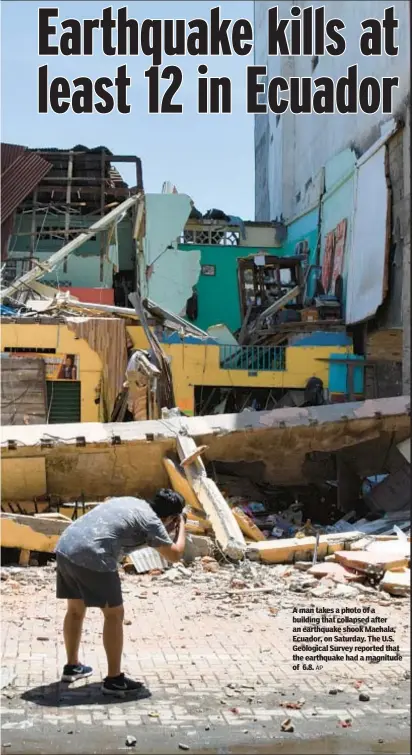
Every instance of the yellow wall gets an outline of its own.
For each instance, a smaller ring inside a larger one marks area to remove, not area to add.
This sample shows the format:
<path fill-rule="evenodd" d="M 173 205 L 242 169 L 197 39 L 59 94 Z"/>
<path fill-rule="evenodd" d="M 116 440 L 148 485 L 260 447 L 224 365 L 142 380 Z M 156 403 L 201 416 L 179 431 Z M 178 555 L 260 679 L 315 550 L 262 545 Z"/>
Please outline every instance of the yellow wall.
<path fill-rule="evenodd" d="M 171 357 L 171 366 L 176 404 L 182 411 L 192 414 L 194 410 L 194 387 L 202 385 L 209 386 L 264 387 L 271 388 L 304 388 L 308 378 L 314 376 L 319 377 L 328 386 L 329 365 L 327 360 L 331 353 L 352 353 L 352 348 L 334 346 L 324 347 L 288 347 L 286 354 L 286 371 L 261 371 L 255 376 L 250 376 L 247 370 L 229 370 L 219 369 L 219 347 L 211 345 L 173 344 L 163 344 L 164 352 Z M 101 371 L 101 360 L 84 339 L 77 339 L 72 331 L 64 324 L 48 325 L 28 323 L 24 324 L 2 324 L 2 350 L 9 347 L 55 348 L 58 354 L 76 354 L 79 358 L 79 376 L 81 383 L 81 422 L 99 422 L 99 407 L 94 403 L 95 389 L 99 382 Z M 147 348 L 148 344 L 142 328 L 138 326 L 133 326 L 126 328 L 136 348 Z"/>
<path fill-rule="evenodd" d="M 99 406 L 94 403 L 96 386 L 99 384 L 102 366 L 99 356 L 92 350 L 84 339 L 77 339 L 72 331 L 64 324 L 43 325 L 34 323 L 18 324 L 2 324 L 1 331 L 1 347 L 4 352 L 5 347 L 37 348 L 54 348 L 57 354 L 73 354 L 79 357 L 79 378 L 81 382 L 81 422 L 99 422 Z"/>
<path fill-rule="evenodd" d="M 181 410 L 190 413 L 194 413 L 194 387 L 202 385 L 207 386 L 229 386 L 257 388 L 288 388 L 303 389 L 308 379 L 314 376 L 319 377 L 327 388 L 329 380 L 329 364 L 327 360 L 331 353 L 344 354 L 352 353 L 352 347 L 329 346 L 325 347 L 288 347 L 286 353 L 286 371 L 259 371 L 256 376 L 251 376 L 247 370 L 226 370 L 220 368 L 219 357 L 220 353 L 219 346 L 209 345 L 162 344 L 164 351 L 171 359 L 171 366 L 176 403 Z M 148 348 L 141 327 L 129 327 L 128 331 L 136 347 Z"/>

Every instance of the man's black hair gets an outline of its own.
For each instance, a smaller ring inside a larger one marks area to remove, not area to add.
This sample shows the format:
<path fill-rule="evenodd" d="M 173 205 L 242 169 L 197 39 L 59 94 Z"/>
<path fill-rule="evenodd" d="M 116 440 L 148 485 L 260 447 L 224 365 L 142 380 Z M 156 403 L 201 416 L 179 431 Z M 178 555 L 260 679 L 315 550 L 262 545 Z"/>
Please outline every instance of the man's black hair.
<path fill-rule="evenodd" d="M 170 516 L 175 516 L 182 513 L 185 506 L 185 502 L 184 497 L 170 489 L 162 489 L 157 492 L 151 504 L 151 506 L 159 518 L 165 519 Z"/>

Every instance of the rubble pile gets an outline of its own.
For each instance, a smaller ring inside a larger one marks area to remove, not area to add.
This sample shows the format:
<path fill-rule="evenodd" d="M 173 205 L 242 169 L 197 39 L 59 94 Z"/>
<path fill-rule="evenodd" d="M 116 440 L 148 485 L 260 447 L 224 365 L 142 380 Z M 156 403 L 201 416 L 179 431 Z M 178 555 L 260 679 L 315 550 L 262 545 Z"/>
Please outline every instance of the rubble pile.
<path fill-rule="evenodd" d="M 253 500 L 251 496 L 231 495 L 229 481 L 217 481 L 218 503 L 202 493 L 203 500 L 197 497 L 197 474 L 207 479 L 200 456 L 205 447 L 197 448 L 192 441 L 191 455 L 183 459 L 179 468 L 170 461 L 167 466 L 173 486 L 185 494 L 188 516 L 187 529 L 191 546 L 185 557 L 187 562 L 194 562 L 193 571 L 182 565 L 164 572 L 164 579 L 175 583 L 190 578 L 196 581 L 210 581 L 217 593 L 221 592 L 224 578 L 240 580 L 239 590 L 273 594 L 277 592 L 307 593 L 317 598 L 330 597 L 352 597 L 376 594 L 385 602 L 388 594 L 402 596 L 410 593 L 410 516 L 403 511 L 387 513 L 382 517 L 369 513 L 362 499 L 357 506 L 358 512 L 363 510 L 368 516 L 357 518 L 356 509 L 343 516 L 337 509 L 336 488 L 333 483 L 323 484 L 323 493 L 315 488 L 296 490 L 286 488 L 274 490 L 261 501 Z M 224 527 L 230 525 L 236 538 L 236 526 L 244 546 L 243 557 L 231 558 L 229 537 L 225 539 Z M 313 523 L 307 513 L 319 513 L 320 523 Z M 227 583 L 223 589 L 235 596 L 236 587 Z M 245 568 L 247 573 L 246 583 L 243 574 Z M 314 504 L 318 492 L 317 509 Z"/>
<path fill-rule="evenodd" d="M 339 551 L 327 561 L 313 565 L 312 561 L 298 561 L 293 564 L 282 564 L 272 565 L 246 560 L 240 563 L 233 563 L 211 556 L 196 557 L 191 563 L 179 563 L 163 570 L 155 569 L 148 572 L 152 580 L 160 584 L 182 586 L 194 588 L 194 594 L 205 600 L 205 613 L 211 613 L 222 618 L 228 613 L 238 615 L 263 607 L 275 616 L 280 605 L 284 607 L 301 603 L 303 596 L 310 598 L 339 598 L 375 601 L 385 604 L 391 601 L 391 596 L 408 597 L 410 588 L 409 555 L 398 559 L 399 553 L 406 554 L 406 549 L 399 546 L 395 540 L 383 541 L 372 541 L 371 545 L 380 547 L 388 553 L 380 558 L 389 568 L 380 573 L 371 569 L 372 563 L 379 564 L 379 557 L 375 558 L 377 550 L 343 551 L 348 562 L 359 563 L 359 553 L 363 554 L 365 566 L 363 571 L 342 566 L 338 559 L 343 557 Z"/>
<path fill-rule="evenodd" d="M 182 564 L 171 568 L 155 549 L 145 546 L 128 555 L 124 567 L 126 571 L 149 575 L 172 583 L 195 582 L 208 584 L 212 593 L 219 596 L 223 589 L 229 601 L 246 593 L 253 603 L 276 593 L 308 594 L 316 598 L 333 597 L 352 597 L 375 594 L 384 601 L 385 595 L 404 596 L 410 593 L 410 514 L 404 508 L 400 511 L 368 510 L 367 498 L 359 496 L 353 502 L 353 510 L 345 514 L 339 509 L 337 483 L 332 481 L 317 485 L 264 488 L 261 484 L 237 478 L 237 495 L 227 477 L 205 466 L 202 456 L 209 446 L 198 445 L 190 434 L 188 424 L 179 420 L 175 437 L 176 457 L 163 457 L 163 464 L 172 488 L 184 497 L 186 508 L 187 542 Z M 72 519 L 60 513 L 43 512 L 32 515 L 2 513 L 4 527 L 9 531 L 9 542 L 20 548 L 19 564 L 23 566 L 36 564 L 36 552 L 27 550 L 26 542 L 13 540 L 17 524 L 19 532 L 30 532 L 30 546 L 51 553 L 61 534 Z M 83 513 L 91 506 L 99 505 L 99 501 L 83 501 Z M 75 516 L 79 513 L 75 504 L 66 503 Z M 171 421 L 171 410 L 165 410 L 165 422 Z M 240 495 L 242 482 L 246 493 Z"/>
<path fill-rule="evenodd" d="M 362 540 L 352 543 L 356 550 L 338 551 L 323 562 L 315 564 L 311 561 L 297 561 L 292 564 L 266 564 L 246 559 L 239 563 L 231 563 L 216 552 L 216 556 L 197 556 L 192 560 L 161 568 L 152 568 L 139 578 L 131 572 L 126 561 L 122 570 L 122 582 L 129 588 L 140 590 L 143 582 L 152 584 L 189 588 L 204 601 L 204 611 L 219 617 L 241 615 L 262 607 L 272 615 L 276 615 L 279 606 L 286 607 L 301 603 L 303 598 L 340 598 L 373 601 L 386 604 L 395 598 L 408 598 L 410 591 L 410 565 L 409 544 L 407 540 L 389 540 L 381 541 L 369 538 L 366 543 Z M 3 566 L 1 573 L 1 592 L 18 594 L 23 587 L 33 585 L 33 579 L 40 590 L 47 587 L 54 579 L 55 563 L 53 559 L 45 566 Z"/>

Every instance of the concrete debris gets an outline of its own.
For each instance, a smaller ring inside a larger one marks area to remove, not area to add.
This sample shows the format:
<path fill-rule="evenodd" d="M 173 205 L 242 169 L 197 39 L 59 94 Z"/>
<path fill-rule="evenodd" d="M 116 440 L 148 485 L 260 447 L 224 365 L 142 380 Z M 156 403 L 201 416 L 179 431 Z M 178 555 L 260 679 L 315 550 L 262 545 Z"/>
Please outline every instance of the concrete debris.
<path fill-rule="evenodd" d="M 208 477 L 203 462 L 200 457 L 200 453 L 204 448 L 199 449 L 193 439 L 180 433 L 177 437 L 177 448 L 180 460 L 185 463 L 183 468 L 186 476 L 198 500 L 209 519 L 213 528 L 217 543 L 224 554 L 235 560 L 242 559 L 246 550 L 246 544 L 238 523 L 232 513 L 226 501 L 215 482 Z"/>
<path fill-rule="evenodd" d="M 298 701 L 280 702 L 280 707 L 293 710 L 300 710 L 303 706 L 306 700 L 302 699 Z"/>
<path fill-rule="evenodd" d="M 334 554 L 338 562 L 349 569 L 355 569 L 361 572 L 365 572 L 368 567 L 374 567 L 378 569 L 388 570 L 393 569 L 400 569 L 407 566 L 408 561 L 404 554 L 404 550 L 400 553 L 385 554 L 378 550 L 377 552 L 355 551 L 338 551 Z"/>
<path fill-rule="evenodd" d="M 136 745 L 137 741 L 136 737 L 135 737 L 132 735 L 128 735 L 126 738 L 126 739 L 125 743 L 127 747 L 133 747 Z"/>
<path fill-rule="evenodd" d="M 338 598 L 346 598 L 355 597 L 359 594 L 357 590 L 354 586 L 343 584 L 338 587 L 334 588 L 330 593 L 331 597 Z"/>
<path fill-rule="evenodd" d="M 328 576 L 332 579 L 338 582 L 353 581 L 361 581 L 363 577 L 358 573 L 345 568 L 345 567 L 340 564 L 333 561 L 326 562 L 316 564 L 308 570 L 308 574 L 318 577 L 323 577 Z"/>
<path fill-rule="evenodd" d="M 385 591 L 391 595 L 406 596 L 410 593 L 411 576 L 409 567 L 404 569 L 395 571 L 390 570 L 386 571 L 380 583 L 380 589 Z"/>

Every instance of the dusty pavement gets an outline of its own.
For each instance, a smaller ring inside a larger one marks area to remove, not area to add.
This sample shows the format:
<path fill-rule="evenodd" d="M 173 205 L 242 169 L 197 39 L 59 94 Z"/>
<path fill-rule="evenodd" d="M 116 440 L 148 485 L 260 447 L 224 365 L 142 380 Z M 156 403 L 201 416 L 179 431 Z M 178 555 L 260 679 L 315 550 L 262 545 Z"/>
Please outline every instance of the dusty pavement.
<path fill-rule="evenodd" d="M 201 752 L 240 753 L 409 753 L 410 704 L 409 599 L 388 597 L 370 588 L 341 586 L 324 580 L 319 584 L 291 567 L 250 565 L 220 567 L 218 573 L 205 573 L 199 565 L 174 568 L 164 575 L 123 575 L 125 606 L 125 672 L 145 682 L 148 696 L 121 702 L 101 696 L 99 683 L 106 670 L 101 638 L 101 612 L 90 609 L 85 625 L 81 659 L 95 667 L 92 679 L 69 686 L 56 682 L 65 658 L 60 634 L 65 604 L 54 599 L 54 566 L 22 569 L 4 568 L 2 582 L 2 751 L 13 753 L 99 753 L 123 751 L 153 753 Z M 328 662 L 321 670 L 307 671 L 292 669 L 292 610 L 299 607 L 373 606 L 380 617 L 388 617 L 397 630 L 396 638 L 403 660 L 394 662 Z M 137 738 L 135 747 L 126 747 L 127 735 Z M 286 719 L 291 719 L 289 731 L 280 731 Z"/>

